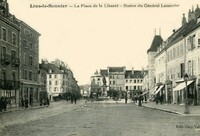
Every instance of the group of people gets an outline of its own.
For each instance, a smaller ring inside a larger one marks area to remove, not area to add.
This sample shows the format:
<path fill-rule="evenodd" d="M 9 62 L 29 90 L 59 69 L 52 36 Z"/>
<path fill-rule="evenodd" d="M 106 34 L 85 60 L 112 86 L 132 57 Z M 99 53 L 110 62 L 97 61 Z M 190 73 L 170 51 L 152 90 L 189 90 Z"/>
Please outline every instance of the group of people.
<path fill-rule="evenodd" d="M 160 104 L 162 104 L 164 100 L 164 95 L 162 94 L 160 95 L 156 95 L 154 100 L 156 103 L 157 105 L 160 101 Z"/>
<path fill-rule="evenodd" d="M 72 105 L 74 102 L 76 104 L 78 97 L 79 96 L 75 93 L 72 93 L 70 98 L 71 100 Z"/>
<path fill-rule="evenodd" d="M 21 100 L 21 104 L 22 108 L 25 108 L 23 107 L 28 108 L 28 100 L 25 96 L 25 101 L 22 97 Z"/>

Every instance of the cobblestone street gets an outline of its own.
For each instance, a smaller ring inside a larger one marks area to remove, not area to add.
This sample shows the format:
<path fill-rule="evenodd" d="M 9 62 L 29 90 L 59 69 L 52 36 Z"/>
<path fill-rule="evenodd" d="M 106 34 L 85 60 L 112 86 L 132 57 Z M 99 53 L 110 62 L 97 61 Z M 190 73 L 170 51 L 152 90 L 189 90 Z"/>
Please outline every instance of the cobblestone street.
<path fill-rule="evenodd" d="M 9 136 L 28 136 L 51 136 L 55 135 L 64 136 L 70 136 L 74 135 L 79 136 L 125 136 L 135 135 L 140 136 L 178 136 L 187 136 L 189 135 L 196 136 L 200 134 L 200 119 L 196 116 L 192 117 L 188 116 L 183 116 L 175 114 L 144 107 L 139 107 L 131 103 L 127 104 L 121 103 L 102 103 L 88 102 L 84 105 L 84 101 L 80 101 L 77 105 L 64 101 L 60 102 L 57 102 L 53 104 L 48 108 L 37 109 L 17 112 L 13 112 L 6 115 L 8 119 L 11 115 L 15 121 L 7 122 L 4 120 L 5 123 L 2 135 Z M 23 114 L 19 113 L 23 112 Z M 32 114 L 29 116 L 27 115 Z"/>

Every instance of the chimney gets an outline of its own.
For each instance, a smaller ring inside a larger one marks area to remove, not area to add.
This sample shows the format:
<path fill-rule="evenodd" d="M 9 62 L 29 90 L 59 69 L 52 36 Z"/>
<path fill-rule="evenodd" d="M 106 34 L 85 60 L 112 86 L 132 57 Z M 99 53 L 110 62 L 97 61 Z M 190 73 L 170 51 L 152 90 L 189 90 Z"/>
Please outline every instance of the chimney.
<path fill-rule="evenodd" d="M 197 25 L 200 21 L 200 14 L 197 18 Z"/>
<path fill-rule="evenodd" d="M 134 67 L 132 67 L 132 74 L 134 74 Z"/>
<path fill-rule="evenodd" d="M 187 21 L 186 20 L 185 14 L 183 14 L 182 22 L 182 26 L 186 25 Z"/>

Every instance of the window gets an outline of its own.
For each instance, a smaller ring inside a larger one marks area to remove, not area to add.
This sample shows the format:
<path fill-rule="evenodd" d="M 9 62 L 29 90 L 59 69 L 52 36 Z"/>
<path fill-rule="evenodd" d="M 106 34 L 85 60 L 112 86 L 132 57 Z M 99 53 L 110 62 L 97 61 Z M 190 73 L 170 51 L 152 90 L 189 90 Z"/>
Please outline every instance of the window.
<path fill-rule="evenodd" d="M 6 55 L 6 47 L 3 47 L 2 50 L 2 59 L 5 59 Z"/>
<path fill-rule="evenodd" d="M 31 41 L 30 44 L 30 49 L 33 50 L 33 45 Z"/>
<path fill-rule="evenodd" d="M 30 70 L 29 75 L 29 80 L 32 80 L 32 72 Z"/>
<path fill-rule="evenodd" d="M 16 34 L 14 33 L 12 33 L 12 44 L 15 45 L 16 45 Z"/>
<path fill-rule="evenodd" d="M 113 81 L 113 84 L 115 84 L 115 81 Z"/>
<path fill-rule="evenodd" d="M 4 69 L 2 69 L 2 79 L 5 80 L 6 80 L 6 70 Z"/>
<path fill-rule="evenodd" d="M 52 85 L 52 83 L 53 82 L 49 81 L 49 85 Z"/>
<path fill-rule="evenodd" d="M 58 91 L 57 90 L 57 87 L 54 87 L 54 92 Z"/>
<path fill-rule="evenodd" d="M 49 74 L 49 78 L 52 78 L 51 74 L 50 76 Z"/>
<path fill-rule="evenodd" d="M 24 64 L 27 64 L 27 55 L 28 54 L 24 53 Z"/>
<path fill-rule="evenodd" d="M 24 48 L 28 48 L 28 45 L 27 40 L 24 40 L 23 43 Z"/>
<path fill-rule="evenodd" d="M 200 47 L 200 37 L 198 40 L 198 47 Z"/>
<path fill-rule="evenodd" d="M 126 83 L 128 83 L 128 80 L 126 80 Z"/>
<path fill-rule="evenodd" d="M 16 51 L 12 50 L 11 53 L 11 58 L 13 63 L 14 63 L 16 56 Z"/>
<path fill-rule="evenodd" d="M 16 79 L 16 74 L 13 70 L 12 75 L 12 80 L 15 81 Z"/>
<path fill-rule="evenodd" d="M 57 75 L 55 73 L 54 78 L 57 78 Z"/>
<path fill-rule="evenodd" d="M 55 81 L 55 85 L 58 85 L 58 81 Z"/>
<path fill-rule="evenodd" d="M 7 41 L 7 30 L 4 28 L 2 28 L 2 37 L 3 41 Z"/>
<path fill-rule="evenodd" d="M 132 80 L 130 80 L 130 83 L 132 83 Z"/>
<path fill-rule="evenodd" d="M 134 83 L 136 83 L 136 80 L 134 80 Z"/>
<path fill-rule="evenodd" d="M 26 79 L 27 81 L 28 74 L 27 70 L 24 70 L 24 79 Z"/>
<path fill-rule="evenodd" d="M 29 56 L 29 65 L 33 66 L 31 65 L 33 65 L 33 60 L 32 56 Z"/>

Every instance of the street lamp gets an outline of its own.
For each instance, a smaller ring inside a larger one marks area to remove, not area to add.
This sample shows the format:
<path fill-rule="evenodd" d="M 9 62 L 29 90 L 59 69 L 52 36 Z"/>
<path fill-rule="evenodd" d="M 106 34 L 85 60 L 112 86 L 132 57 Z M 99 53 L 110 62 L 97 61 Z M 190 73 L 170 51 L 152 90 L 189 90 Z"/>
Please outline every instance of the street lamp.
<path fill-rule="evenodd" d="M 189 112 L 188 99 L 188 92 L 187 85 L 187 81 L 189 77 L 187 74 L 187 72 L 184 76 L 184 80 L 186 85 L 185 90 L 185 112 L 183 113 L 187 114 L 191 113 Z"/>

